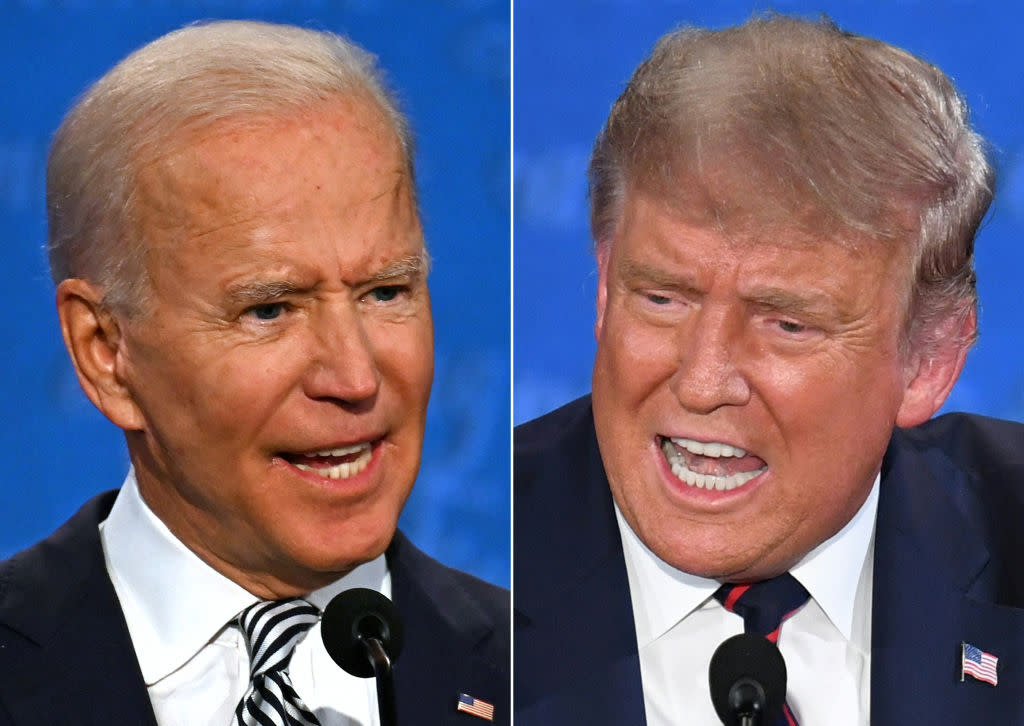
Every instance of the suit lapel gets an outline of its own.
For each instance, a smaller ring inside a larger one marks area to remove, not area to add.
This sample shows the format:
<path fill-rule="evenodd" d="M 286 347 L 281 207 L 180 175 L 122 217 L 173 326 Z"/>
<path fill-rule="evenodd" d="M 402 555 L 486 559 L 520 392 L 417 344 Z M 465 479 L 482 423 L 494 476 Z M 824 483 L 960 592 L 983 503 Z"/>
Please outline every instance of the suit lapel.
<path fill-rule="evenodd" d="M 915 448 L 905 432 L 896 431 L 884 464 L 876 529 L 872 629 L 872 722 L 876 724 L 923 723 L 1019 723 L 1024 717 L 1024 702 L 1019 695 L 1024 687 L 1024 648 L 1021 610 L 994 604 L 991 589 L 996 574 L 986 545 L 979 534 L 981 518 L 967 474 L 953 465 L 940 447 Z M 965 641 L 999 657 L 999 687 L 971 679 L 960 682 L 960 646 Z"/>
<path fill-rule="evenodd" d="M 517 695 L 516 723 L 531 726 L 558 724 L 645 724 L 641 678 L 633 617 L 621 554 L 616 558 L 600 558 L 593 561 L 594 568 L 574 581 L 576 586 L 555 593 L 551 601 L 559 603 L 555 612 L 538 610 L 532 615 L 516 611 L 516 664 L 521 649 L 535 651 L 529 654 L 529 663 L 542 662 L 545 676 L 528 676 L 516 667 Z M 542 691 L 530 692 L 517 684 L 530 678 L 546 686 Z"/>
<path fill-rule="evenodd" d="M 522 512 L 517 498 L 515 604 L 516 724 L 526 726 L 557 724 L 644 724 L 645 720 L 637 644 L 626 570 L 611 497 L 592 426 L 589 406 L 579 406 L 581 419 L 568 425 L 574 439 L 551 448 L 563 455 L 543 458 L 541 471 L 515 471 L 525 486 L 538 487 L 538 494 L 523 498 L 533 509 Z M 533 563 L 544 563 L 521 576 L 521 569 Z M 529 672 L 519 666 L 520 662 L 529 664 Z"/>
<path fill-rule="evenodd" d="M 0 590 L 0 672 L 5 673 L 4 708 L 18 726 L 69 724 L 82 726 L 118 723 L 156 726 L 156 722 L 120 606 L 106 571 L 97 527 L 109 511 L 117 492 L 110 492 L 87 503 L 71 520 L 44 542 L 7 562 Z"/>
<path fill-rule="evenodd" d="M 398 531 L 387 554 L 392 576 L 394 602 L 403 616 L 405 628 L 405 644 L 395 666 L 396 707 L 398 722 L 428 725 L 472 726 L 487 723 L 477 717 L 456 710 L 460 692 L 494 705 L 494 724 L 509 724 L 510 698 L 508 682 L 508 663 L 497 663 L 495 653 L 508 653 L 508 619 L 499 625 L 464 589 L 459 575 L 435 562 L 415 547 Z"/>

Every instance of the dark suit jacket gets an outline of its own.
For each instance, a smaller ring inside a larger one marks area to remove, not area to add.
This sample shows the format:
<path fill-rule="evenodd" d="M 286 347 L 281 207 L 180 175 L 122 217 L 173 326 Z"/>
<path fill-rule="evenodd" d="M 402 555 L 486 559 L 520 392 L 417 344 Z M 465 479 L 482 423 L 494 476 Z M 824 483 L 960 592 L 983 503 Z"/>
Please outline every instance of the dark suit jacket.
<path fill-rule="evenodd" d="M 155 726 L 155 720 L 120 606 L 105 568 L 97 526 L 108 514 L 116 492 L 109 492 L 90 501 L 50 538 L 0 564 L 0 726 Z M 394 669 L 398 719 L 401 724 L 471 725 L 483 721 L 454 709 L 460 691 L 495 704 L 495 723 L 509 724 L 509 601 L 508 592 L 443 566 L 414 547 L 401 533 L 397 533 L 387 555 L 392 577 L 394 599 L 405 620 L 405 645 Z"/>
<path fill-rule="evenodd" d="M 1024 724 L 1024 592 L 1024 426 L 975 416 L 945 415 L 916 429 L 895 431 L 883 462 L 875 545 L 872 636 L 871 724 Z M 547 726 L 554 724 L 629 726 L 645 723 L 637 646 L 626 571 L 612 501 L 596 441 L 589 398 L 581 399 L 517 429 L 515 443 L 514 528 L 515 726 Z M 960 682 L 960 650 L 965 641 L 999 657 L 997 688 L 970 678 Z"/>

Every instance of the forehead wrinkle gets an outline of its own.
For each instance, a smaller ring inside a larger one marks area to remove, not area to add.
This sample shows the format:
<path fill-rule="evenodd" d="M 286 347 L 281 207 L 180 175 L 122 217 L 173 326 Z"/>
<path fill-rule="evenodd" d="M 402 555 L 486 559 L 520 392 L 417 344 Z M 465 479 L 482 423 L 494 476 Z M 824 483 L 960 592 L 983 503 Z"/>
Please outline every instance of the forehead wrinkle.
<path fill-rule="evenodd" d="M 377 201 L 389 197 L 396 205 L 400 205 L 404 200 L 403 192 L 405 189 L 409 180 L 409 176 L 404 166 L 399 166 L 386 173 L 393 178 L 393 181 L 383 183 L 381 189 L 378 193 L 371 195 L 370 201 Z"/>

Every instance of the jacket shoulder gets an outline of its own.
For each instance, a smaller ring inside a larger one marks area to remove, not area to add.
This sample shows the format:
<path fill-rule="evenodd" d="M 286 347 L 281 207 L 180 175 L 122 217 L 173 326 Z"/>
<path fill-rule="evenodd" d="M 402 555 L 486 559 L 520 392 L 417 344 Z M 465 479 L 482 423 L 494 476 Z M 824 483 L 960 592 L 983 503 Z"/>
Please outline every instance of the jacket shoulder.
<path fill-rule="evenodd" d="M 419 608 L 428 604 L 435 611 L 442 614 L 454 611 L 469 611 L 473 618 L 452 622 L 453 626 L 460 627 L 471 622 L 507 633 L 510 620 L 510 596 L 509 591 L 467 573 L 445 565 L 416 547 L 403 533 L 398 531 L 388 551 L 388 562 L 394 574 L 396 601 L 403 595 L 413 607 Z"/>
<path fill-rule="evenodd" d="M 554 496 L 563 495 L 573 497 L 572 489 L 584 482 L 604 482 L 604 474 L 595 433 L 590 395 L 585 396 L 543 416 L 516 427 L 513 436 L 513 468 L 516 541 L 519 542 L 521 513 L 532 522 L 535 516 L 544 516 L 544 511 L 534 511 L 537 506 L 545 510 Z"/>
<path fill-rule="evenodd" d="M 34 640 L 44 639 L 68 613 L 63 610 L 72 604 L 62 594 L 77 591 L 82 584 L 90 581 L 105 568 L 97 526 L 106 518 L 117 492 L 111 491 L 92 499 L 50 536 L 0 563 L 0 626 L 20 633 Z"/>
<path fill-rule="evenodd" d="M 1024 424 L 972 414 L 949 413 L 910 429 L 897 429 L 894 433 L 886 464 L 889 469 L 896 461 L 902 462 L 901 470 L 907 473 L 917 471 L 947 488 L 951 497 L 963 506 L 969 506 L 969 512 L 986 531 L 1017 530 L 1020 518 L 1024 516 Z"/>
<path fill-rule="evenodd" d="M 580 438 L 588 429 L 592 429 L 592 412 L 591 397 L 587 395 L 570 402 L 551 412 L 515 427 L 513 434 L 514 450 L 517 461 L 559 450 L 580 442 Z"/>
<path fill-rule="evenodd" d="M 1016 422 L 967 413 L 948 413 L 933 419 L 917 427 L 898 430 L 898 441 L 923 453 L 933 449 L 941 449 L 954 462 L 982 474 L 1003 472 L 1019 476 L 1024 473 L 1024 424 Z"/>
<path fill-rule="evenodd" d="M 107 573 L 97 525 L 108 515 L 117 492 L 109 492 L 92 499 L 50 537 L 0 563 L 0 674 L 0 722 L 30 726 L 59 723 L 123 723 L 156 724 L 122 611 Z"/>
<path fill-rule="evenodd" d="M 1024 603 L 1024 529 L 1019 525 L 1024 519 L 1024 424 L 972 414 L 951 413 L 936 418 L 912 429 L 896 430 L 887 460 L 890 472 L 898 470 L 906 481 L 901 484 L 908 498 L 918 503 L 914 511 L 918 513 L 933 511 L 940 496 L 961 514 L 959 540 L 967 536 L 963 528 L 967 528 L 989 557 L 986 578 L 994 602 L 1021 607 Z M 934 526 L 922 528 L 927 529 L 934 537 Z M 888 485 L 898 485 L 890 479 Z"/>
<path fill-rule="evenodd" d="M 395 677 L 399 716 L 404 713 L 418 713 L 418 723 L 434 723 L 427 715 L 453 712 L 458 693 L 465 693 L 494 705 L 495 724 L 508 724 L 510 708 L 510 595 L 508 591 L 468 574 L 444 565 L 415 547 L 401 532 L 397 532 L 387 553 L 392 576 L 392 594 L 405 626 L 405 646 L 396 664 Z"/>

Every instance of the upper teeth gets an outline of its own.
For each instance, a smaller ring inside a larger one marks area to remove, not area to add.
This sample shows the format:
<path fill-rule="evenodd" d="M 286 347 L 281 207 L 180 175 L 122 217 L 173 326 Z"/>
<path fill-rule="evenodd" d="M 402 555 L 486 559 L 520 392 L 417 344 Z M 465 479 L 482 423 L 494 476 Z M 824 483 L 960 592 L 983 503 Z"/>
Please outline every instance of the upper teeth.
<path fill-rule="evenodd" d="M 742 457 L 746 456 L 746 451 L 726 443 L 716 442 L 703 443 L 698 441 L 685 438 L 670 438 L 672 443 L 694 454 L 715 458 L 724 457 Z"/>
<path fill-rule="evenodd" d="M 325 457 L 339 457 L 358 452 L 361 454 L 354 460 L 340 463 L 327 467 L 314 467 L 300 462 L 294 463 L 298 469 L 315 473 L 322 477 L 333 479 L 345 479 L 360 473 L 366 469 L 372 458 L 372 446 L 368 443 L 320 451 L 305 456 L 310 457 L 314 456 Z"/>
<path fill-rule="evenodd" d="M 754 470 L 720 475 L 693 471 L 688 466 L 684 456 L 679 452 L 677 447 L 682 448 L 692 453 L 711 458 L 732 457 L 741 457 L 745 455 L 744 451 L 730 445 L 715 442 L 705 444 L 687 439 L 672 438 L 662 441 L 661 447 L 674 476 L 688 485 L 699 488 L 726 491 L 742 486 L 767 470 L 767 465 Z M 720 464 L 714 466 L 724 466 Z"/>
<path fill-rule="evenodd" d="M 345 456 L 371 447 L 369 443 L 361 443 L 342 447 L 317 451 L 306 454 L 306 456 L 335 457 Z"/>

